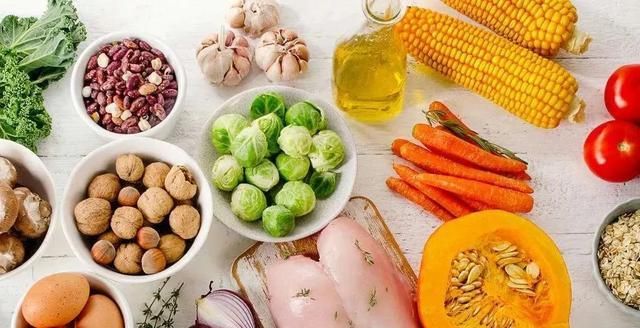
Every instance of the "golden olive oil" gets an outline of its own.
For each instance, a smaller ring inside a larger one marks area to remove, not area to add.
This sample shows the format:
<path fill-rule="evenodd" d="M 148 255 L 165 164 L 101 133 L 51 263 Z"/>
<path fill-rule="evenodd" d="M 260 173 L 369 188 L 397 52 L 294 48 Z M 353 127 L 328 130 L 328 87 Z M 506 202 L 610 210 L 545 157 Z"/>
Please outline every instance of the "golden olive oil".
<path fill-rule="evenodd" d="M 352 117 L 365 122 L 377 123 L 387 121 L 395 117 L 402 111 L 406 78 L 406 53 L 394 35 L 392 26 L 385 26 L 368 33 L 358 34 L 349 39 L 338 44 L 334 54 L 333 71 L 333 84 L 334 94 L 338 106 Z"/>

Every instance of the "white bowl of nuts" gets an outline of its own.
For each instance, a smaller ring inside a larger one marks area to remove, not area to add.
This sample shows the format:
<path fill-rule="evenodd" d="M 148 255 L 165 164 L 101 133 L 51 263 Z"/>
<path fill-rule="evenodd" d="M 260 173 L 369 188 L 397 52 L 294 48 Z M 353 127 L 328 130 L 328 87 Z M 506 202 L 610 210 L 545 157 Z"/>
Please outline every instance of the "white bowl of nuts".
<path fill-rule="evenodd" d="M 38 156 L 24 146 L 8 140 L 0 139 L 0 206 L 3 210 L 0 219 L 0 280 L 8 279 L 26 270 L 41 256 L 49 244 L 58 221 L 57 214 L 55 186 L 52 176 Z"/>
<path fill-rule="evenodd" d="M 92 42 L 80 55 L 74 66 L 71 78 L 71 99 L 80 118 L 97 134 L 107 139 L 117 139 L 132 136 L 166 138 L 174 129 L 181 106 L 186 93 L 186 79 L 184 70 L 176 54 L 164 43 L 152 36 L 140 33 L 122 32 L 114 32 L 106 35 Z"/>
<path fill-rule="evenodd" d="M 640 263 L 638 259 L 640 255 L 640 199 L 632 199 L 614 208 L 606 217 L 595 235 L 593 243 L 593 270 L 597 285 L 611 304 L 626 313 L 640 318 L 640 280 L 637 274 Z"/>
<path fill-rule="evenodd" d="M 130 138 L 114 141 L 95 150 L 85 157 L 72 171 L 64 195 L 61 214 L 64 232 L 74 253 L 93 271 L 103 276 L 122 283 L 143 283 L 157 280 L 171 276 L 186 266 L 195 256 L 206 240 L 213 218 L 211 190 L 204 174 L 193 159 L 181 148 L 163 141 L 147 138 Z"/>

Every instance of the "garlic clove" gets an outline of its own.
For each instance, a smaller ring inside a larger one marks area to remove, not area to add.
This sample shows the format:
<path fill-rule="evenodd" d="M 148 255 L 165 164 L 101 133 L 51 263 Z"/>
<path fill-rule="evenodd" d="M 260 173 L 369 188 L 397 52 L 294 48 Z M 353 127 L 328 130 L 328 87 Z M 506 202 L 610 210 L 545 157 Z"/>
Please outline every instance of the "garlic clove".
<path fill-rule="evenodd" d="M 244 10 L 240 7 L 242 7 L 242 4 L 237 5 L 236 7 L 235 3 L 232 8 L 229 11 L 227 15 L 226 19 L 229 25 L 233 28 L 242 28 L 245 24 L 245 17 Z M 242 0 L 238 1 L 235 2 L 242 2 Z"/>
<path fill-rule="evenodd" d="M 309 55 L 308 48 L 303 44 L 296 44 L 291 48 L 290 53 L 294 54 L 297 57 L 305 61 L 309 61 Z"/>
<path fill-rule="evenodd" d="M 234 66 L 242 77 L 248 75 L 251 69 L 251 62 L 246 57 L 238 56 L 234 56 L 233 59 Z"/>
<path fill-rule="evenodd" d="M 269 67 L 266 71 L 266 75 L 269 80 L 274 82 L 278 82 L 282 81 L 282 67 L 279 58 L 278 61 Z"/>
<path fill-rule="evenodd" d="M 296 79 L 300 73 L 301 69 L 298 60 L 294 55 L 288 53 L 283 56 L 282 61 L 282 80 L 286 81 L 290 81 Z"/>
<path fill-rule="evenodd" d="M 224 80 L 223 84 L 226 86 L 234 86 L 238 85 L 241 81 L 242 80 L 241 76 L 238 71 L 234 68 L 230 68 L 232 69 L 229 69 L 224 78 Z"/>
<path fill-rule="evenodd" d="M 278 46 L 274 44 L 275 45 L 269 45 L 257 48 L 255 54 L 255 59 L 256 63 L 261 69 L 267 71 L 269 67 L 273 65 L 281 54 L 278 50 Z"/>

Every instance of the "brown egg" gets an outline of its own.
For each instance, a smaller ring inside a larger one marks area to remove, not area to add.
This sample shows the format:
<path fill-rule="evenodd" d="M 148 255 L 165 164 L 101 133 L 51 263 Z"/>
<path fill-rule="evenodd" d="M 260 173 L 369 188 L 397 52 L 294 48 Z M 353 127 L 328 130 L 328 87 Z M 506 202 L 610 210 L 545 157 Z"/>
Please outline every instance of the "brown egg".
<path fill-rule="evenodd" d="M 58 273 L 43 278 L 35 283 L 27 293 L 21 307 L 21 311 L 24 318 L 31 326 L 38 327 L 53 327 L 64 326 L 75 319 L 85 306 L 89 297 L 90 289 L 88 280 L 80 274 L 74 273 Z"/>
<path fill-rule="evenodd" d="M 117 304 L 107 296 L 99 294 L 95 294 L 90 296 L 86 305 L 82 311 L 76 319 L 75 328 L 123 328 L 124 326 L 123 319 Z"/>

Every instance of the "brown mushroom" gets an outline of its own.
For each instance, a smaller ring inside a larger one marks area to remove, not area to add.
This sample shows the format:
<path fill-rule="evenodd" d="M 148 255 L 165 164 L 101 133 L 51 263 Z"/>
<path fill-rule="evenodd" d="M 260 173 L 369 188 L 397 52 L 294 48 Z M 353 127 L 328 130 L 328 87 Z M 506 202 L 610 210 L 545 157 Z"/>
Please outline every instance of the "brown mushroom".
<path fill-rule="evenodd" d="M 116 256 L 114 260 L 114 265 L 117 270 L 122 273 L 127 274 L 139 274 L 142 270 L 141 263 L 143 251 L 137 244 L 133 243 L 129 243 L 120 245 L 117 251 Z"/>
<path fill-rule="evenodd" d="M 164 182 L 171 168 L 166 163 L 160 162 L 155 162 L 148 165 L 145 169 L 143 179 L 142 181 L 144 186 L 148 188 L 155 187 L 164 188 Z"/>
<path fill-rule="evenodd" d="M 104 233 L 109 227 L 109 223 L 111 216 L 111 205 L 107 200 L 100 198 L 88 198 L 77 204 L 74 209 L 74 214 L 78 230 L 85 235 L 94 236 Z"/>
<path fill-rule="evenodd" d="M 120 179 L 115 174 L 109 173 L 105 173 L 107 174 L 102 174 L 95 177 L 93 179 L 89 185 L 88 190 L 88 196 L 91 198 L 101 198 L 111 202 L 115 201 L 121 189 Z"/>
<path fill-rule="evenodd" d="M 177 165 L 172 167 L 167 176 L 164 183 L 164 187 L 171 196 L 177 200 L 185 200 L 193 198 L 197 192 L 197 185 L 194 178 L 189 170 L 185 166 Z"/>
<path fill-rule="evenodd" d="M 3 182 L 0 182 L 0 234 L 7 232 L 12 228 L 16 221 L 19 211 L 19 207 L 18 200 L 13 190 L 9 185 Z"/>
<path fill-rule="evenodd" d="M 0 156 L 0 182 L 6 183 L 8 185 L 12 188 L 16 186 L 17 180 L 17 172 L 15 166 L 6 158 Z"/>
<path fill-rule="evenodd" d="M 23 187 L 20 187 L 13 190 L 18 200 L 19 212 L 14 227 L 21 236 L 32 239 L 40 238 L 46 233 L 49 227 L 52 210 L 50 205 L 47 201 L 42 199 L 39 195 L 34 193 L 27 188 Z"/>
<path fill-rule="evenodd" d="M 199 212 L 194 207 L 187 205 L 179 205 L 171 213 L 169 217 L 169 222 L 172 232 L 186 240 L 194 238 L 197 234 L 199 230 L 201 218 Z"/>
<path fill-rule="evenodd" d="M 5 234 L 0 234 L 0 275 L 8 272 L 14 269 L 18 266 L 23 263 L 25 255 L 25 250 L 22 242 L 16 237 L 7 233 L 3 233 Z"/>

